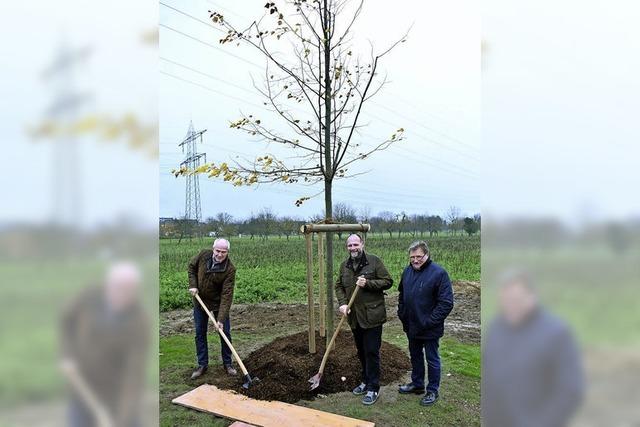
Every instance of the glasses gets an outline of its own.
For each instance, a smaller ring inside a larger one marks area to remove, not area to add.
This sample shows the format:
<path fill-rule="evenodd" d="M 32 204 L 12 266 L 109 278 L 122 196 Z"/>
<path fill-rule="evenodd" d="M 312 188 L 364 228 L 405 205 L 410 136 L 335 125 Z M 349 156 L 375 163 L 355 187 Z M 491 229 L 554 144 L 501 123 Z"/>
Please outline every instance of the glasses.
<path fill-rule="evenodd" d="M 409 256 L 410 260 L 418 260 L 423 258 L 426 254 L 422 254 L 424 255 Z"/>

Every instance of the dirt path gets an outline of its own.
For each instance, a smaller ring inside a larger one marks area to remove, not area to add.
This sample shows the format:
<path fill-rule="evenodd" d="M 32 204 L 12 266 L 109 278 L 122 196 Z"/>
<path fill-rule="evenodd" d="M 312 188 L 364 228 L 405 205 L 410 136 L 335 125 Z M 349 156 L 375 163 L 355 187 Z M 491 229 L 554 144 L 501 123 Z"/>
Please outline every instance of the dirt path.
<path fill-rule="evenodd" d="M 299 330 L 305 327 L 307 323 L 307 317 L 306 304 L 258 303 L 260 304 L 234 304 L 231 309 L 232 331 L 253 331 L 268 329 L 272 332 L 277 333 L 281 331 Z M 478 282 L 459 281 L 453 283 L 455 302 L 454 309 L 445 322 L 445 336 L 452 336 L 463 342 L 480 344 L 480 286 Z M 184 333 L 193 333 L 193 318 L 191 309 L 185 309 L 166 312 L 160 314 L 160 336 L 165 336 Z M 388 318 L 391 324 L 400 323 L 396 315 L 397 309 L 398 293 L 386 298 Z"/>

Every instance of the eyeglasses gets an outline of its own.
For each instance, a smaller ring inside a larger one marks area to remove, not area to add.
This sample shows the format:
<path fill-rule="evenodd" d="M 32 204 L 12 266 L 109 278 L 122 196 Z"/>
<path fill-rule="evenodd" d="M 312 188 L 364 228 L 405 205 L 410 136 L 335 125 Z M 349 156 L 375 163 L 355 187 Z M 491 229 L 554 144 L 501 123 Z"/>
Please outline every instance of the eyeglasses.
<path fill-rule="evenodd" d="M 418 260 L 423 258 L 426 254 L 422 254 L 424 255 L 409 256 L 410 260 Z"/>

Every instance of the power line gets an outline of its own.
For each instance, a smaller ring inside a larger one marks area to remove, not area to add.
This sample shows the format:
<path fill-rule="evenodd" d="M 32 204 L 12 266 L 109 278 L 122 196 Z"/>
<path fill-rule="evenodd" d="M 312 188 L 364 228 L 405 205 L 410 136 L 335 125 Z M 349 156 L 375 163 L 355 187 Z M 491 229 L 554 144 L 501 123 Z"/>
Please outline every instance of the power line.
<path fill-rule="evenodd" d="M 264 107 L 259 105 L 248 102 L 246 100 L 230 95 L 226 94 L 215 89 L 209 87 L 178 76 L 165 72 L 161 70 L 160 73 L 176 79 L 193 85 L 220 95 L 229 98 L 260 108 Z"/>
<path fill-rule="evenodd" d="M 219 32 L 225 33 L 222 29 L 216 27 L 210 23 L 206 21 L 200 19 L 190 14 L 161 1 L 160 0 L 159 4 L 168 8 L 174 11 L 192 19 L 209 27 Z"/>
<path fill-rule="evenodd" d="M 248 102 L 245 100 L 233 96 L 201 84 L 180 77 L 163 71 L 159 71 L 163 74 L 202 88 L 221 95 L 253 106 L 257 108 L 264 108 L 261 106 Z M 440 164 L 430 163 L 433 167 L 442 171 L 469 177 L 470 178 L 478 178 L 472 172 L 456 166 L 455 167 L 460 169 L 462 172 L 452 169 L 444 167 Z M 415 158 L 409 158 L 399 153 L 391 151 L 392 154 L 410 160 L 415 160 Z M 372 138 L 373 136 L 361 132 L 362 135 Z M 447 163 L 452 166 L 450 163 L 440 160 L 433 160 L 440 162 Z M 389 124 L 391 123 L 381 119 L 378 119 Z M 192 67 L 183 66 L 186 68 L 192 69 Z M 242 154 L 244 153 L 234 152 L 237 154 Z M 439 145 L 442 144 L 435 142 Z M 408 150 L 404 149 L 411 154 Z M 424 139 L 431 140 L 426 138 Z"/>
<path fill-rule="evenodd" d="M 176 29 L 165 24 L 160 23 L 159 26 L 170 30 L 190 39 L 205 45 L 209 47 L 224 53 L 246 63 L 254 66 L 259 68 L 263 67 L 251 61 L 245 59 L 237 55 L 231 53 L 212 44 L 195 37 Z"/>
<path fill-rule="evenodd" d="M 433 143 L 446 149 L 457 153 L 472 160 L 479 162 L 477 158 L 457 149 L 435 140 L 431 138 L 425 136 L 414 131 L 410 131 L 414 134 L 422 139 Z M 375 115 L 374 115 L 367 111 L 365 115 L 369 116 L 374 119 L 392 126 L 397 126 L 397 124 L 392 123 Z"/>
<path fill-rule="evenodd" d="M 202 75 L 231 86 L 241 90 L 255 95 L 255 93 L 243 87 L 227 81 L 214 76 L 183 64 L 164 57 L 160 55 L 159 59 L 172 64 Z"/>
<path fill-rule="evenodd" d="M 394 110 L 373 101 L 370 103 L 391 112 L 402 118 L 412 122 L 445 138 L 462 145 L 470 149 L 477 150 L 477 147 L 474 147 L 456 138 L 452 137 L 445 133 L 434 129 L 404 115 L 399 114 L 397 110 Z M 164 24 L 159 24 L 162 26 L 185 36 L 214 48 L 257 67 L 261 68 L 261 66 L 236 55 L 234 55 L 228 52 L 201 40 L 173 28 L 169 27 Z M 171 6 L 161 1 L 160 4 L 209 27 L 218 31 L 225 32 L 211 24 L 181 10 Z M 477 159 L 464 153 L 420 135 L 416 134 L 416 135 L 463 155 L 477 161 Z M 223 8 L 210 0 L 209 2 L 214 5 Z M 230 12 L 240 17 L 243 17 L 231 11 Z M 372 117 L 376 118 L 373 114 L 367 113 Z M 209 76 L 215 79 L 215 77 Z"/>
<path fill-rule="evenodd" d="M 371 103 L 374 105 L 384 109 L 402 118 L 410 121 L 426 129 L 452 141 L 464 146 L 470 149 L 474 150 L 478 150 L 478 148 L 468 144 L 460 140 L 450 136 L 440 131 L 438 131 L 419 122 L 418 121 L 404 115 L 398 113 L 398 111 L 372 101 Z"/>

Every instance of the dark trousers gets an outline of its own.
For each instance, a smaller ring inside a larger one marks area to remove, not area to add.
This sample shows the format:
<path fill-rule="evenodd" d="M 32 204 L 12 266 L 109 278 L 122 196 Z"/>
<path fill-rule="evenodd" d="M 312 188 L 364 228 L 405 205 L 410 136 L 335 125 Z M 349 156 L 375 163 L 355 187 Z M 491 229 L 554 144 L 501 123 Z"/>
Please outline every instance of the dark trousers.
<path fill-rule="evenodd" d="M 194 306 L 195 338 L 198 366 L 208 366 L 209 359 L 208 356 L 208 347 L 207 336 L 208 326 L 210 322 L 209 318 L 207 314 L 200 305 Z M 224 365 L 232 365 L 232 352 L 220 335 L 222 361 Z M 223 324 L 223 331 L 231 343 L 232 342 L 230 332 L 230 320 L 227 316 L 226 320 Z M 214 312 L 214 316 L 217 320 L 218 312 Z"/>
<path fill-rule="evenodd" d="M 439 345 L 439 339 L 432 339 L 426 340 L 409 338 L 409 346 L 412 368 L 412 373 L 411 377 L 413 385 L 420 388 L 424 387 L 425 370 L 424 363 L 426 354 L 428 379 L 427 391 L 431 391 L 437 394 L 439 389 L 441 374 L 441 363 L 438 351 Z"/>
<path fill-rule="evenodd" d="M 381 345 L 382 325 L 372 328 L 365 329 L 357 325 L 356 329 L 352 329 L 357 349 L 358 356 L 360 360 L 362 368 L 362 382 L 366 384 L 366 391 L 379 391 L 380 363 L 380 351 Z"/>

